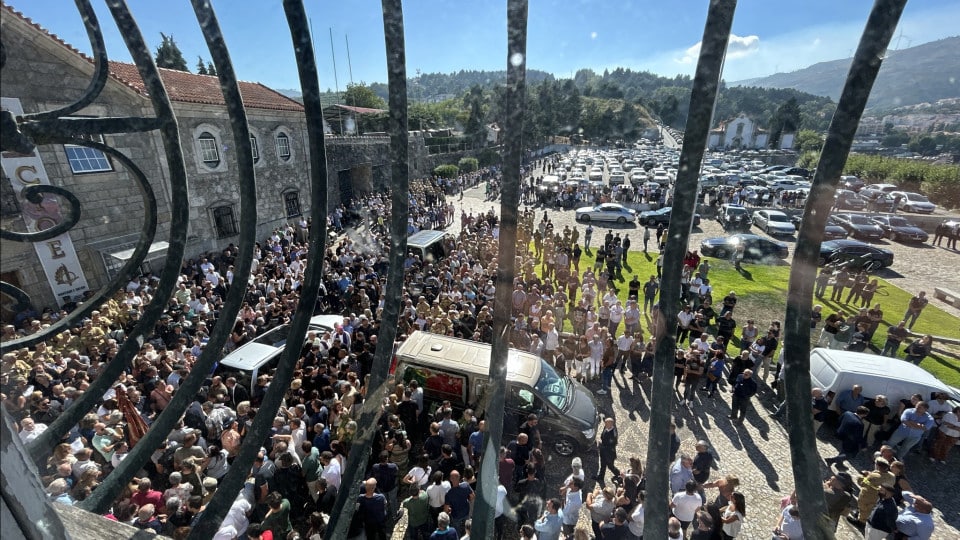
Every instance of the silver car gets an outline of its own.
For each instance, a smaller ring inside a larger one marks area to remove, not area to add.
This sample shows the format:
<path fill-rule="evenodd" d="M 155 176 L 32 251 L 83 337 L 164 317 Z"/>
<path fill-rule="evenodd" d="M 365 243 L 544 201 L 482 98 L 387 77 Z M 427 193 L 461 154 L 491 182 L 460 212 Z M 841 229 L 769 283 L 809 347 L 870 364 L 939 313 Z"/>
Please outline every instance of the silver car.
<path fill-rule="evenodd" d="M 604 203 L 599 205 L 591 207 L 583 207 L 576 210 L 576 220 L 585 222 L 594 221 L 601 221 L 614 222 L 622 224 L 627 223 L 635 223 L 637 214 L 636 211 L 625 207 L 623 205 L 615 203 Z"/>

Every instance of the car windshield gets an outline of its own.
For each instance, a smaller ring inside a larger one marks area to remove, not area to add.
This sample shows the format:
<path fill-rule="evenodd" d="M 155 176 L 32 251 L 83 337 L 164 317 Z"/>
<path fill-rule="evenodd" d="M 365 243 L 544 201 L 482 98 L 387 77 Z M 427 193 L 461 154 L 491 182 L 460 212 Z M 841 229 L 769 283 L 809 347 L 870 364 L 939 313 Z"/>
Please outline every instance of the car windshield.
<path fill-rule="evenodd" d="M 913 193 L 906 193 L 906 198 L 911 201 L 918 202 L 929 202 L 928 198 L 924 195 Z"/>
<path fill-rule="evenodd" d="M 283 325 L 270 332 L 267 333 L 255 339 L 254 341 L 261 344 L 273 346 L 273 347 L 280 348 L 284 346 L 287 340 L 290 330 L 290 325 Z"/>
<path fill-rule="evenodd" d="M 566 377 L 559 375 L 550 364 L 541 359 L 541 374 L 535 385 L 535 388 L 539 394 L 548 400 L 562 411 L 566 408 L 571 390 L 571 386 Z"/>
<path fill-rule="evenodd" d="M 769 214 L 768 219 L 770 220 L 768 221 L 779 222 L 789 222 L 789 221 L 788 217 L 784 214 Z"/>
<path fill-rule="evenodd" d="M 745 208 L 737 207 L 728 207 L 727 211 L 728 215 L 734 216 L 738 216 L 743 215 L 748 213 Z"/>
<path fill-rule="evenodd" d="M 857 214 L 855 215 L 850 215 L 848 220 L 852 223 L 862 225 L 870 225 L 874 224 L 865 216 Z"/>
<path fill-rule="evenodd" d="M 887 220 L 889 226 L 900 227 L 909 227 L 913 225 L 910 222 L 903 218 L 895 217 L 888 217 Z"/>

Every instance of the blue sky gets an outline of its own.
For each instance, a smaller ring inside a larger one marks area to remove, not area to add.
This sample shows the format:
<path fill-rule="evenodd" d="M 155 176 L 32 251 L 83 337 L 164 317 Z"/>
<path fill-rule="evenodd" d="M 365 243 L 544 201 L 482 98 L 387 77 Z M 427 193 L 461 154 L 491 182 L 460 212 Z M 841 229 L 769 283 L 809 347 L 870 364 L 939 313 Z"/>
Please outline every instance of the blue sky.
<path fill-rule="evenodd" d="M 528 69 L 538 69 L 569 78 L 580 67 L 599 71 L 620 66 L 669 76 L 693 73 L 708 4 L 707 0 L 529 0 Z M 849 57 L 854 52 L 872 3 L 865 0 L 739 0 L 724 75 L 728 82 L 798 69 L 817 62 Z M 465 70 L 503 70 L 506 64 L 506 0 L 408 0 L 404 6 L 408 74 Z M 322 88 L 335 88 L 330 29 L 332 33 L 338 85 L 342 90 L 351 79 L 355 82 L 387 82 L 380 1 L 376 0 L 305 0 L 312 21 Z M 213 0 L 239 78 L 278 88 L 300 88 L 291 43 L 280 0 Z M 155 49 L 161 32 L 173 35 L 193 71 L 199 55 L 210 58 L 188 0 L 127 0 L 149 44 Z M 908 3 L 891 48 L 903 48 L 958 34 L 960 3 L 955 0 L 914 0 Z M 90 49 L 81 21 L 71 0 L 15 0 L 9 4 L 85 53 Z M 112 60 L 130 61 L 130 57 L 103 2 L 94 1 Z"/>

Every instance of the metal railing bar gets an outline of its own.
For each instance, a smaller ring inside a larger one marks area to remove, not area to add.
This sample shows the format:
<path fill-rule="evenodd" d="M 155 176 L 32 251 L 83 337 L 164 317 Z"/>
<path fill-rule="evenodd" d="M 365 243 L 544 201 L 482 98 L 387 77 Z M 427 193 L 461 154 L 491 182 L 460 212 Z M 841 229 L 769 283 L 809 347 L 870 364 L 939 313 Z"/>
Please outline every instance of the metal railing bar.
<path fill-rule="evenodd" d="M 97 16 L 89 0 L 74 0 L 84 22 L 94 59 L 94 73 L 83 95 L 73 104 L 55 110 L 32 114 L 24 115 L 23 119 L 36 121 L 48 119 L 55 119 L 69 115 L 84 108 L 95 100 L 99 96 L 107 81 L 109 67 L 105 44 Z"/>
<path fill-rule="evenodd" d="M 406 253 L 407 239 L 407 220 L 409 213 L 409 180 L 406 69 L 402 0 L 381 0 L 388 71 L 391 175 L 390 251 L 386 290 L 395 292 L 386 297 L 380 321 L 380 329 L 366 397 L 363 403 L 357 423 L 358 431 L 352 444 L 342 478 L 341 488 L 330 517 L 326 535 L 328 539 L 346 538 L 360 487 L 359 479 L 363 479 L 382 412 L 382 404 L 390 386 L 386 384 L 396 338 L 404 277 L 403 261 Z M 388 511 L 394 513 L 399 509 L 393 508 Z"/>
<path fill-rule="evenodd" d="M 712 119 L 726 49 L 736 6 L 736 0 L 711 0 L 703 34 L 700 53 L 691 91 L 689 112 L 676 180 L 672 214 L 664 256 L 659 309 L 658 327 L 652 330 L 657 340 L 651 393 L 650 402 L 663 405 L 651 409 L 648 439 L 648 455 L 647 498 L 644 506 L 647 526 L 656 531 L 666 530 L 669 513 L 667 506 L 669 499 L 668 481 L 669 445 L 669 425 L 671 421 L 671 404 L 674 399 L 671 382 L 676 348 L 675 329 L 679 305 L 683 259 L 686 253 L 697 198 L 696 194 L 700 167 Z"/>
<path fill-rule="evenodd" d="M 493 340 L 491 351 L 489 374 L 490 389 L 484 395 L 484 410 L 489 434 L 485 443 L 478 479 L 473 534 L 480 538 L 492 538 L 494 534 L 494 515 L 499 477 L 497 456 L 501 445 L 507 387 L 506 382 L 513 286 L 516 273 L 517 235 L 518 212 L 523 151 L 522 141 L 523 123 L 525 113 L 528 6 L 527 0 L 507 0 L 507 73 L 504 128 L 506 139 L 504 147 L 499 239 L 495 296 L 493 312 Z"/>
<path fill-rule="evenodd" d="M 834 538 L 833 524 L 829 523 L 821 481 L 819 456 L 812 424 L 807 420 L 813 415 L 809 394 L 812 384 L 809 371 L 810 329 L 814 281 L 825 222 L 833 204 L 835 190 L 884 55 L 907 0 L 877 0 L 869 15 L 828 132 L 805 207 L 790 272 L 784 331 L 784 345 L 785 383 L 792 469 L 798 497 L 804 504 L 801 520 L 806 538 Z"/>

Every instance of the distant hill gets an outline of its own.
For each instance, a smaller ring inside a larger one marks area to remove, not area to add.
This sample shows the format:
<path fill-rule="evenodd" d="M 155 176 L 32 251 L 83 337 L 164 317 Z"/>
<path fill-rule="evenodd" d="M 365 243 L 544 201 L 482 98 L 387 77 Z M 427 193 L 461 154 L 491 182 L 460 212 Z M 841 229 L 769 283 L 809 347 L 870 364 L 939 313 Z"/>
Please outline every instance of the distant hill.
<path fill-rule="evenodd" d="M 868 106 L 871 110 L 924 103 L 933 103 L 941 99 L 960 97 L 960 36 L 955 36 L 905 49 L 888 51 L 872 91 Z M 779 73 L 764 77 L 731 82 L 729 86 L 755 86 L 767 88 L 790 88 L 838 100 L 853 58 L 818 63 L 806 68 L 788 73 Z"/>
<path fill-rule="evenodd" d="M 411 101 L 426 102 L 437 102 L 452 98 L 459 97 L 473 86 L 478 84 L 485 89 L 506 83 L 506 71 L 491 71 L 461 70 L 457 72 L 447 74 L 441 73 L 423 73 L 418 77 L 408 77 L 408 97 Z M 536 84 L 548 79 L 554 79 L 553 75 L 543 71 L 527 69 L 526 74 L 526 84 L 531 85 Z M 388 101 L 388 84 L 375 82 L 369 84 L 370 89 L 380 97 Z M 278 92 L 298 101 L 302 101 L 300 91 L 296 89 L 277 89 Z M 336 92 L 328 92 L 321 95 L 321 100 L 325 106 L 337 102 Z"/>

